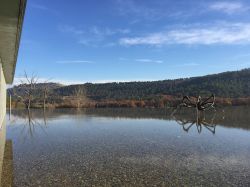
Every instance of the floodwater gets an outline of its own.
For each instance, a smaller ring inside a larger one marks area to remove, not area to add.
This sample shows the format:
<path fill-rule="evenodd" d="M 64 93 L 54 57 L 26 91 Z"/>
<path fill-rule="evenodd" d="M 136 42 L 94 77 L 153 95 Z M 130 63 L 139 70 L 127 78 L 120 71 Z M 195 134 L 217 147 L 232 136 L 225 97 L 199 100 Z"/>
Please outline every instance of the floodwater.
<path fill-rule="evenodd" d="M 6 142 L 12 146 L 12 155 L 8 161 L 12 161 L 9 169 L 9 173 L 1 178 L 11 175 L 14 186 L 92 186 L 218 186 L 250 186 L 250 107 L 232 107 L 230 108 L 218 108 L 216 112 L 212 111 L 197 115 L 193 109 L 183 110 L 174 112 L 170 109 L 88 109 L 84 110 L 60 109 L 44 111 L 40 110 L 33 110 L 29 113 L 25 110 L 14 110 L 10 116 L 6 116 L 6 127 L 2 127 L 2 131 L 6 128 Z M 0 136 L 5 138 L 5 134 Z"/>

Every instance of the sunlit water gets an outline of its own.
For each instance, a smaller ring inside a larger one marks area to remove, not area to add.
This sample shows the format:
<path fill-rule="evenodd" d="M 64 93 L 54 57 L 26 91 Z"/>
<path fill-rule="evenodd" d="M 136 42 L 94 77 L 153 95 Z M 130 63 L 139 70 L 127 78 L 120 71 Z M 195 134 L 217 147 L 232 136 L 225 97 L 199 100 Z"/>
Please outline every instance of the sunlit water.
<path fill-rule="evenodd" d="M 250 108 L 244 107 L 219 109 L 215 112 L 211 111 L 197 121 L 196 114 L 192 109 L 188 111 L 181 111 L 171 115 L 172 110 L 134 109 L 103 109 L 73 110 L 69 109 L 61 110 L 48 110 L 44 114 L 43 110 L 32 110 L 29 116 L 26 110 L 18 110 L 12 111 L 11 119 L 7 119 L 7 139 L 12 140 L 13 146 L 14 186 L 21 186 L 142 186 L 250 186 Z"/>

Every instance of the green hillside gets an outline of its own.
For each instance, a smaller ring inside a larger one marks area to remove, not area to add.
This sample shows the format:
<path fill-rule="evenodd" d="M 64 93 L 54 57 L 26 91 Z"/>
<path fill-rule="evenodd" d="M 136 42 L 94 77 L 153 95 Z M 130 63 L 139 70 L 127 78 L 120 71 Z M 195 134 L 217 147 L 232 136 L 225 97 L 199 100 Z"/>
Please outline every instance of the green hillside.
<path fill-rule="evenodd" d="M 73 85 L 56 88 L 53 91 L 54 94 L 64 96 L 72 95 L 76 88 L 81 87 L 85 89 L 88 97 L 95 100 L 102 99 L 132 99 L 145 98 L 157 95 L 173 95 L 177 96 L 186 95 L 194 96 L 201 95 L 209 95 L 213 92 L 216 96 L 223 97 L 229 97 L 233 98 L 244 97 L 250 97 L 250 69 L 245 69 L 240 71 L 227 72 L 205 76 L 188 78 L 184 79 L 168 80 L 157 81 L 137 82 L 114 83 L 96 84 L 87 83 L 82 85 Z"/>

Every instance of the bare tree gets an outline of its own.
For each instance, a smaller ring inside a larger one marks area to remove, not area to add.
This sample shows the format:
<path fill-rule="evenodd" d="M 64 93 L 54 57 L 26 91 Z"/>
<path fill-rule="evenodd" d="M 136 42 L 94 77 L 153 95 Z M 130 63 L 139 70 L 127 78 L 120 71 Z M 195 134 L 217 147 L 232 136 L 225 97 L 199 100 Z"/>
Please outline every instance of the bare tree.
<path fill-rule="evenodd" d="M 30 110 L 31 104 L 33 97 L 33 96 L 37 82 L 38 82 L 38 78 L 33 72 L 32 74 L 29 78 L 28 74 L 25 71 L 24 74 L 24 78 L 25 79 L 21 80 L 21 84 L 23 85 L 24 89 L 24 94 L 23 96 L 19 95 L 18 95 L 15 93 L 14 93 L 25 105 L 28 110 Z"/>
<path fill-rule="evenodd" d="M 47 85 L 46 87 L 45 85 L 43 92 L 43 107 L 45 111 L 47 101 L 48 89 Z"/>
<path fill-rule="evenodd" d="M 73 94 L 75 98 L 77 108 L 80 108 L 83 103 L 86 102 L 87 98 L 86 97 L 86 91 L 84 87 L 79 85 L 80 86 L 78 86 L 74 89 Z"/>

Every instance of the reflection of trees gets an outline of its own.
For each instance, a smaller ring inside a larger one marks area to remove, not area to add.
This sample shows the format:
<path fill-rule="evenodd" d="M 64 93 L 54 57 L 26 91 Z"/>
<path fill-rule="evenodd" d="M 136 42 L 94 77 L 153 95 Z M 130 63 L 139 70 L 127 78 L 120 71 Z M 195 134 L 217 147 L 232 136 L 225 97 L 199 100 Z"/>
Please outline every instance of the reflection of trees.
<path fill-rule="evenodd" d="M 165 109 L 139 108 L 101 108 L 97 109 L 93 108 L 88 108 L 86 109 L 77 110 L 75 109 L 46 109 L 45 117 L 41 109 L 32 109 L 32 116 L 43 124 L 45 118 L 46 124 L 50 121 L 64 116 L 75 117 L 77 113 L 78 118 L 81 118 L 82 115 L 118 118 L 148 119 L 173 120 L 173 114 L 176 119 L 188 119 L 193 121 L 194 117 L 196 120 L 196 111 L 189 108 L 183 108 L 180 110 L 173 112 L 173 109 Z M 214 124 L 226 127 L 242 128 L 250 131 L 249 121 L 250 121 L 250 106 L 239 106 L 237 107 L 217 107 L 216 112 L 216 117 L 213 124 Z M 17 123 L 21 120 L 25 119 L 27 115 L 27 110 L 14 109 L 12 112 L 12 119 Z M 206 112 L 206 122 L 213 118 L 214 113 L 213 109 Z"/>
<path fill-rule="evenodd" d="M 184 131 L 187 132 L 189 131 L 191 127 L 196 126 L 198 133 L 201 133 L 202 131 L 202 127 L 206 128 L 209 131 L 214 134 L 215 134 L 215 132 L 216 124 L 214 124 L 214 120 L 216 116 L 216 113 L 214 113 L 214 114 L 210 121 L 206 120 L 205 113 L 203 112 L 198 112 L 195 119 L 192 120 L 188 119 L 181 119 L 183 118 L 176 119 L 174 116 L 175 121 L 179 124 L 182 125 Z"/>
<path fill-rule="evenodd" d="M 44 129 L 42 125 L 41 125 L 39 121 L 37 121 L 34 117 L 33 119 L 32 112 L 33 111 L 27 110 L 26 122 L 23 126 L 22 132 L 21 130 L 22 135 L 29 135 L 30 138 L 34 138 L 34 136 L 36 132 L 36 128 L 39 127 L 44 131 Z M 23 136 L 26 138 L 27 138 L 27 136 Z"/>
<path fill-rule="evenodd" d="M 47 126 L 47 113 L 45 112 L 47 112 L 45 108 L 43 111 L 43 119 L 45 127 Z"/>
<path fill-rule="evenodd" d="M 33 111 L 31 110 L 24 110 L 22 113 L 22 117 L 20 120 L 20 115 L 19 118 L 12 118 L 11 122 L 10 120 L 10 125 L 14 126 L 16 124 L 21 122 L 19 121 L 22 121 L 22 128 L 20 131 L 20 135 L 23 139 L 21 140 L 26 141 L 28 137 L 29 138 L 33 139 L 36 135 L 37 131 L 41 131 L 46 134 L 47 123 L 46 110 L 41 110 L 39 111 L 41 112 L 43 111 L 43 120 L 40 120 L 33 116 Z"/>

